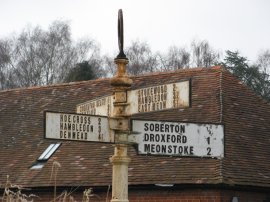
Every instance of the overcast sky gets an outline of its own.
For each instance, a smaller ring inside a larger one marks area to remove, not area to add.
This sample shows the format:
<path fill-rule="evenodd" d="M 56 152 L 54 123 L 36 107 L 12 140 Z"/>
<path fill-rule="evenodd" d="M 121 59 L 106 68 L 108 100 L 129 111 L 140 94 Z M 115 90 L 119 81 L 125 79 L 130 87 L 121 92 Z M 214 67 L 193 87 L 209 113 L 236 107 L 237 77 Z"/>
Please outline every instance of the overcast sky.
<path fill-rule="evenodd" d="M 164 52 L 172 45 L 188 47 L 193 39 L 202 40 L 207 40 L 214 49 L 222 51 L 229 50 L 239 50 L 241 54 L 251 60 L 255 60 L 259 52 L 266 49 L 270 49 L 270 0 L 0 0 L 0 37 L 4 37 L 14 32 L 18 33 L 29 24 L 33 26 L 39 25 L 45 29 L 55 20 L 67 20 L 70 22 L 73 40 L 82 37 L 88 37 L 93 38 L 99 42 L 103 53 L 112 55 L 116 53 L 118 49 L 117 40 L 117 19 L 118 9 L 123 8 L 124 22 L 125 46 L 129 45 L 131 41 L 137 39 L 148 42 L 152 50 Z"/>

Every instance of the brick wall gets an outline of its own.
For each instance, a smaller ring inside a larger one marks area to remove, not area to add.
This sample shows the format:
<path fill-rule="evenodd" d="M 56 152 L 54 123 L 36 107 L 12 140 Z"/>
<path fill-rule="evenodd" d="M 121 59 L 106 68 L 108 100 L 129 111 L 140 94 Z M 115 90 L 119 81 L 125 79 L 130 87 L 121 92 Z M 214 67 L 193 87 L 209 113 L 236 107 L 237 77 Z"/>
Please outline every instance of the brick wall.
<path fill-rule="evenodd" d="M 157 190 L 143 189 L 130 189 L 129 194 L 129 202 L 231 202 L 233 197 L 238 197 L 238 202 L 270 202 L 270 201 L 265 200 L 270 197 L 270 193 L 265 192 L 245 191 L 224 190 L 218 189 L 173 189 L 169 189 L 162 189 Z M 94 195 L 90 199 L 91 202 L 106 202 L 110 202 L 111 193 L 108 194 L 109 198 L 106 201 L 106 197 L 107 193 L 94 190 Z M 53 193 L 45 192 L 34 193 L 40 197 L 33 200 L 38 201 L 45 202 L 53 200 Z M 82 192 L 74 192 L 70 195 L 77 201 L 82 201 Z"/>
<path fill-rule="evenodd" d="M 192 189 L 188 190 L 182 190 L 160 191 L 145 191 L 129 192 L 129 201 L 132 202 L 231 202 L 233 197 L 238 197 L 238 202 L 266 202 L 266 198 L 270 196 L 270 194 L 253 192 L 247 191 L 236 191 L 212 189 Z"/>
<path fill-rule="evenodd" d="M 220 197 L 220 191 L 216 190 L 209 190 L 193 189 L 191 190 L 170 190 L 148 191 L 142 191 L 132 192 L 129 194 L 129 198 L 130 202 L 221 202 Z"/>
<path fill-rule="evenodd" d="M 270 188 L 268 193 L 263 193 L 252 191 L 239 191 L 227 190 L 223 190 L 221 193 L 221 202 L 224 202 L 231 201 L 231 200 L 233 196 L 238 197 L 238 201 L 241 202 L 270 202 Z"/>

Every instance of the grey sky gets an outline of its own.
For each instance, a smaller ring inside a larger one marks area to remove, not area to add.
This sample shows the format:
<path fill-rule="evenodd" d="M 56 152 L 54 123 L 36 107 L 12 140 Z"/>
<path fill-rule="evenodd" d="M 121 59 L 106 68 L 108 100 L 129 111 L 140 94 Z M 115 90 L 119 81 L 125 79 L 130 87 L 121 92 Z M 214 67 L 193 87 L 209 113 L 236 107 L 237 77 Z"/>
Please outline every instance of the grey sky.
<path fill-rule="evenodd" d="M 124 17 L 125 39 L 125 46 L 129 45 L 131 41 L 137 39 L 148 42 L 153 51 L 158 51 L 165 52 L 172 45 L 188 47 L 190 43 L 193 39 L 204 40 L 208 40 L 211 46 L 216 49 L 221 51 L 228 50 L 239 50 L 241 54 L 251 60 L 255 60 L 259 51 L 270 48 L 270 0 L 132 0 L 21 0 L 0 0 L 0 26 L 1 28 L 0 37 L 4 37 L 13 32 L 19 32 L 28 24 L 34 25 L 39 25 L 45 29 L 55 20 L 66 20 L 70 21 L 73 38 L 88 37 L 96 39 L 100 44 L 103 52 L 112 55 L 117 51 L 117 13 L 119 8 L 123 9 Z"/>

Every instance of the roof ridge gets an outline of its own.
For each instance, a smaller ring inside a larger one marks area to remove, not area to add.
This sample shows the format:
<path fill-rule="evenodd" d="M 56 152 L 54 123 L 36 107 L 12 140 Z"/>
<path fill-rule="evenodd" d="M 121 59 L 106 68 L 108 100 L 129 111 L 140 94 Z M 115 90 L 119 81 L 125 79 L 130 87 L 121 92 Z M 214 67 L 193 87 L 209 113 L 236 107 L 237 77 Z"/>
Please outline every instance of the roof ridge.
<path fill-rule="evenodd" d="M 77 81 L 65 83 L 57 83 L 48 85 L 40 86 L 34 86 L 17 88 L 2 90 L 0 90 L 0 93 L 13 91 L 30 90 L 37 89 L 41 89 L 55 87 L 59 87 L 71 85 L 79 85 L 85 83 L 100 82 L 105 81 L 111 79 L 109 78 L 97 78 L 99 79 L 91 80 L 81 81 Z"/>
<path fill-rule="evenodd" d="M 172 74 L 182 72 L 192 72 L 203 71 L 216 70 L 227 71 L 221 66 L 214 66 L 210 67 L 194 67 L 182 69 L 171 70 L 167 71 L 160 71 L 152 72 L 148 72 L 142 75 L 131 76 L 131 78 L 143 77 L 154 76 L 152 75 L 157 75 Z"/>
<path fill-rule="evenodd" d="M 111 78 L 111 77 L 107 78 L 100 78 L 93 80 L 81 81 L 77 81 L 65 83 L 59 83 L 41 86 L 34 86 L 18 88 L 2 90 L 0 90 L 0 93 L 8 92 L 13 91 L 29 90 L 38 89 L 44 89 L 54 87 L 59 87 L 71 85 L 79 85 L 84 83 L 99 82 L 100 82 L 112 79 Z M 149 72 L 142 75 L 130 76 L 130 77 L 135 79 L 141 77 L 147 77 L 156 75 L 160 75 L 173 74 L 181 72 L 195 72 L 200 71 L 219 70 L 225 70 L 220 66 L 215 66 L 211 67 L 198 67 L 192 68 L 180 69 L 168 71 L 160 72 L 162 71 L 153 72 Z"/>

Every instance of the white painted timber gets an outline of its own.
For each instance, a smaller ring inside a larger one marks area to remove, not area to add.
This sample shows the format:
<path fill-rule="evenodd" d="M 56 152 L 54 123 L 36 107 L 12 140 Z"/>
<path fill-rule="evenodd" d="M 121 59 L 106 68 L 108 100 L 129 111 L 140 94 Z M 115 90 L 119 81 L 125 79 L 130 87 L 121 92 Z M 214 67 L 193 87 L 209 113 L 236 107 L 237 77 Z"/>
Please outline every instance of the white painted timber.
<path fill-rule="evenodd" d="M 224 129 L 223 125 L 211 124 L 180 123 L 178 122 L 167 122 L 139 120 L 132 120 L 132 130 L 138 134 L 131 135 L 130 140 L 131 141 L 138 144 L 138 153 L 141 154 L 161 155 L 178 156 L 207 157 L 224 158 Z"/>
<path fill-rule="evenodd" d="M 175 108 L 182 108 L 189 107 L 190 97 L 190 88 L 189 81 L 181 81 L 183 82 L 174 83 L 159 85 L 133 90 L 127 91 L 127 101 L 129 104 L 126 109 L 126 114 L 132 115 L 132 114 L 148 112 L 158 111 Z M 79 104 L 76 108 L 76 112 L 82 114 L 86 114 L 106 116 L 110 116 L 112 113 L 113 96 L 111 95 L 92 100 Z"/>
<path fill-rule="evenodd" d="M 109 123 L 107 117 L 95 116 L 76 114 L 67 113 L 51 112 L 45 112 L 46 119 L 45 126 L 45 138 L 52 139 L 67 140 L 82 141 L 105 142 L 114 142 L 114 135 L 111 134 L 109 130 Z"/>

